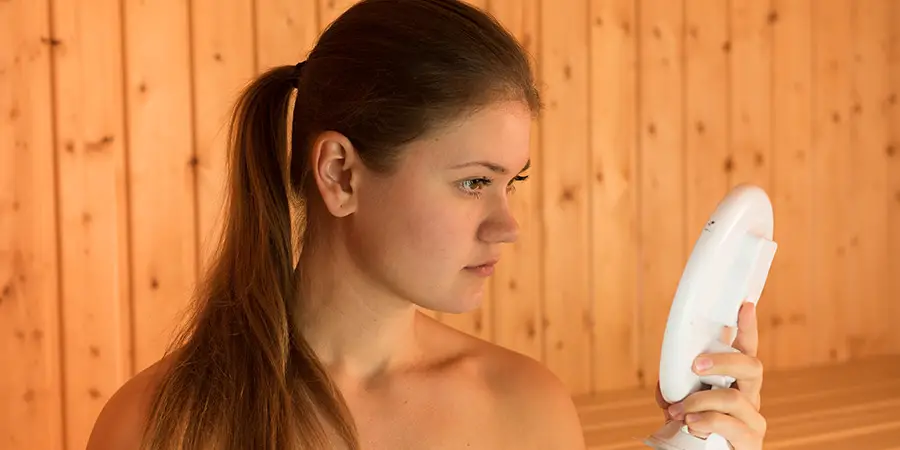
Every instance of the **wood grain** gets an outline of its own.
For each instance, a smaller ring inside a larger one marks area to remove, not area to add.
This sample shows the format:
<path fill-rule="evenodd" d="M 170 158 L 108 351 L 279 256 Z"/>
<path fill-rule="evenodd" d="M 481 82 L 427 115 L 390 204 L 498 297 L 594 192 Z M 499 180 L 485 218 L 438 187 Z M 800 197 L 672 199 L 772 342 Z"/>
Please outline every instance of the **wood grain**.
<path fill-rule="evenodd" d="M 323 9 L 327 1 L 263 0 L 254 0 L 254 19 L 256 72 L 260 73 L 269 68 L 280 65 L 292 65 L 304 60 L 312 49 L 322 27 L 318 12 Z"/>
<path fill-rule="evenodd" d="M 221 234 L 224 219 L 223 202 L 227 180 L 226 167 L 226 157 L 229 122 L 234 104 L 243 90 L 255 74 L 252 0 L 233 1 L 223 4 L 214 0 L 199 0 L 191 3 L 192 82 L 195 161 L 197 219 L 200 269 L 201 273 L 207 270 Z"/>
<path fill-rule="evenodd" d="M 17 0 L 0 4 L 0 69 L 0 338 L 1 346 L 0 395 L 0 446 L 5 449 L 62 448 L 64 441 L 62 350 L 60 346 L 60 324 L 59 231 L 57 223 L 57 195 L 55 174 L 51 48 L 59 43 L 51 33 L 48 3 Z"/>
<path fill-rule="evenodd" d="M 813 179 L 812 162 L 817 150 L 812 144 L 812 20 L 811 15 L 812 1 L 774 0 L 772 12 L 778 19 L 773 25 L 772 64 L 777 70 L 772 79 L 772 133 L 771 198 L 774 206 L 774 239 L 779 244 L 767 283 L 765 300 L 771 313 L 767 327 L 772 342 L 791 342 L 793 345 L 774 345 L 764 363 L 773 367 L 786 368 L 803 367 L 816 361 L 811 336 L 813 309 L 821 306 L 813 299 L 812 244 L 810 230 L 813 225 Z"/>
<path fill-rule="evenodd" d="M 685 243 L 684 179 L 685 149 L 683 135 L 684 121 L 684 96 L 683 45 L 684 12 L 681 4 L 668 1 L 641 1 L 639 8 L 639 64 L 640 70 L 639 93 L 639 179 L 640 205 L 637 219 L 640 225 L 639 246 L 640 250 L 641 366 L 639 386 L 653 386 L 657 380 L 662 342 L 669 309 L 688 256 Z"/>
<path fill-rule="evenodd" d="M 900 357 L 896 356 L 860 358 L 856 364 L 845 363 L 773 372 L 767 375 L 762 394 L 763 401 L 760 412 L 767 420 L 768 430 L 765 441 L 765 448 L 827 448 L 831 449 L 862 448 L 877 450 L 895 448 L 900 435 Z M 622 390 L 599 395 L 579 396 L 575 398 L 588 446 L 590 450 L 631 449 L 647 448 L 639 442 L 665 424 L 662 409 L 656 405 L 653 390 L 648 388 Z"/>
<path fill-rule="evenodd" d="M 156 361 L 168 344 L 193 292 L 198 266 L 198 248 L 196 235 L 195 180 L 197 162 L 193 141 L 190 24 L 188 4 L 177 0 L 149 2 L 128 0 L 124 3 L 126 95 L 128 140 L 133 279 L 134 342 L 135 370 L 140 371 Z"/>
<path fill-rule="evenodd" d="M 846 261 L 848 228 L 848 215 L 853 200 L 849 186 L 850 133 L 848 115 L 851 108 L 850 92 L 852 63 L 851 2 L 847 0 L 815 1 L 812 8 L 813 58 L 813 152 L 812 156 L 813 179 L 813 212 L 815 220 L 810 229 L 813 242 L 811 264 L 814 282 L 812 296 L 817 306 L 811 310 L 812 354 L 816 361 L 845 361 L 848 356 L 847 340 L 853 303 L 839 301 L 851 292 Z"/>
<path fill-rule="evenodd" d="M 701 223 L 730 186 L 746 180 L 764 186 L 773 202 L 778 250 L 760 306 L 762 359 L 768 371 L 803 370 L 825 363 L 859 361 L 881 354 L 900 354 L 900 333 L 893 332 L 900 309 L 900 97 L 900 24 L 900 3 L 874 0 L 864 8 L 850 0 L 686 0 L 675 2 L 656 0 L 482 0 L 470 2 L 496 16 L 530 52 L 547 109 L 533 124 L 530 177 L 508 200 L 521 228 L 519 242 L 506 248 L 482 309 L 454 317 L 426 312 L 454 327 L 542 361 L 575 393 L 600 392 L 615 405 L 628 399 L 627 388 L 654 387 L 667 312 Z M 210 255 L 212 241 L 220 229 L 225 125 L 238 91 L 255 75 L 275 65 L 292 65 L 305 58 L 322 30 L 354 0 L 141 1 L 9 0 L 0 5 L 0 368 L 0 436 L 0 448 L 81 448 L 100 407 L 127 378 L 158 359 Z M 895 425 L 876 421 L 873 428 L 829 434 L 799 427 L 773 441 L 774 448 L 831 448 L 891 435 Z M 642 415 L 640 401 L 630 399 L 617 417 L 606 416 L 598 433 Z M 852 409 L 834 411 L 831 421 L 851 420 Z M 871 403 L 886 415 L 892 406 Z"/>
<path fill-rule="evenodd" d="M 587 0 L 575 0 L 563 3 L 541 2 L 540 29 L 541 76 L 547 108 L 542 118 L 541 145 L 547 156 L 542 158 L 543 182 L 541 186 L 544 228 L 543 250 L 544 274 L 544 363 L 565 381 L 571 392 L 588 392 L 592 389 L 591 357 L 593 325 L 589 239 L 590 235 L 591 176 L 590 167 L 584 163 L 590 154 L 588 105 L 585 101 L 589 94 L 589 73 L 588 28 L 586 20 L 573 21 L 572 17 L 584 17 L 589 10 Z"/>
<path fill-rule="evenodd" d="M 852 79 L 852 108 L 850 113 L 849 178 L 848 190 L 852 199 L 847 212 L 849 238 L 846 259 L 850 289 L 844 298 L 851 299 L 854 308 L 849 310 L 849 331 L 846 338 L 850 358 L 889 353 L 893 326 L 887 321 L 879 320 L 889 299 L 887 287 L 889 272 L 882 270 L 872 270 L 873 267 L 888 267 L 890 257 L 886 245 L 888 229 L 888 209 L 882 206 L 889 202 L 887 172 L 881 169 L 888 164 L 887 148 L 890 143 L 890 129 L 888 103 L 890 76 L 888 61 L 890 29 L 899 25 L 890 21 L 890 3 L 894 0 L 874 0 L 863 5 L 857 2 L 852 3 L 853 60 Z"/>
<path fill-rule="evenodd" d="M 66 448 L 85 448 L 94 420 L 110 397 L 132 374 L 131 312 L 128 217 L 128 189 L 125 123 L 121 9 L 118 1 L 89 2 L 70 0 L 55 2 L 53 10 L 54 36 L 60 41 L 53 51 L 55 103 L 55 149 L 59 190 L 62 298 L 62 329 L 65 383 Z"/>
<path fill-rule="evenodd" d="M 592 389 L 616 389 L 636 386 L 641 381 L 638 276 L 638 223 L 635 219 L 638 206 L 639 187 L 638 183 L 637 100 L 637 21 L 635 3 L 629 0 L 609 1 L 595 1 L 591 2 L 590 25 L 590 105 L 590 180 L 591 198 L 590 211 L 591 273 L 593 309 Z"/>
<path fill-rule="evenodd" d="M 886 99 L 890 133 L 890 145 L 884 150 L 889 157 L 886 166 L 888 181 L 888 233 L 887 246 L 890 257 L 887 271 L 889 284 L 889 291 L 887 297 L 883 300 L 885 315 L 882 317 L 900 318 L 900 306 L 896 300 L 900 298 L 900 276 L 896 276 L 900 271 L 900 249 L 900 27 L 892 26 L 890 30 L 889 57 L 890 88 Z M 891 352 L 896 353 L 900 352 L 900 333 L 894 332 L 893 321 L 889 326 L 891 330 Z M 892 1 L 889 16 L 892 24 L 900 23 L 900 4 Z"/>

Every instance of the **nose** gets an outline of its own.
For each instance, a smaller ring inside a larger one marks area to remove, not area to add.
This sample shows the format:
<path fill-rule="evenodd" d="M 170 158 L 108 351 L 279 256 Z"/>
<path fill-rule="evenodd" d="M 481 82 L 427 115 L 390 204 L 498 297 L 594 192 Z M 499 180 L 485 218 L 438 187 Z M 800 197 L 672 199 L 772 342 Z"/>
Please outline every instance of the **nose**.
<path fill-rule="evenodd" d="M 519 225 L 507 207 L 503 207 L 497 212 L 489 217 L 482 225 L 479 229 L 479 239 L 484 242 L 491 243 L 513 243 L 518 239 L 519 231 Z"/>

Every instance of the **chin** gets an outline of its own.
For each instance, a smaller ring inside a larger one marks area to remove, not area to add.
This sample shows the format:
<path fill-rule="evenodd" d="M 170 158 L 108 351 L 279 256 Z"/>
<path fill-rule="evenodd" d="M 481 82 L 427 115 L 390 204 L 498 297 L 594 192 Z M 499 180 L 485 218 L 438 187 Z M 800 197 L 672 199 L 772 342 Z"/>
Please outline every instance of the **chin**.
<path fill-rule="evenodd" d="M 486 285 L 476 290 L 472 290 L 455 295 L 442 298 L 431 298 L 426 302 L 420 303 L 420 306 L 438 312 L 454 314 L 464 314 L 475 310 L 482 306 L 484 298 Z"/>

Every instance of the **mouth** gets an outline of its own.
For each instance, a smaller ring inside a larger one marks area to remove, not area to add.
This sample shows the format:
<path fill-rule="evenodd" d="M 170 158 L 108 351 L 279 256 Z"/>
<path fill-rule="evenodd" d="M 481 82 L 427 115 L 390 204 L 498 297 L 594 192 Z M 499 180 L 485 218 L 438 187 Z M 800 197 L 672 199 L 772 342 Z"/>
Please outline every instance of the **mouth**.
<path fill-rule="evenodd" d="M 466 266 L 464 269 L 479 276 L 490 276 L 494 271 L 495 266 L 498 260 L 494 259 L 478 265 Z"/>
<path fill-rule="evenodd" d="M 499 257 L 495 257 L 487 260 L 485 260 L 477 264 L 466 266 L 466 268 L 471 268 L 489 266 L 495 266 L 499 261 Z"/>

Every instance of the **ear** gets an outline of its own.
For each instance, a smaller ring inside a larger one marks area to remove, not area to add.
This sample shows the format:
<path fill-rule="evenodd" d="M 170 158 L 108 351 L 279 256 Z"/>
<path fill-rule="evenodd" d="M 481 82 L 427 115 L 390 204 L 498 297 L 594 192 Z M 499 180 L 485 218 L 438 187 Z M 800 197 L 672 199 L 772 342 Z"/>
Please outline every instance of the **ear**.
<path fill-rule="evenodd" d="M 344 217 L 354 212 L 357 208 L 358 196 L 358 184 L 363 166 L 350 140 L 340 133 L 332 131 L 321 132 L 311 147 L 310 164 L 316 184 L 325 205 L 330 212 L 337 217 Z"/>

